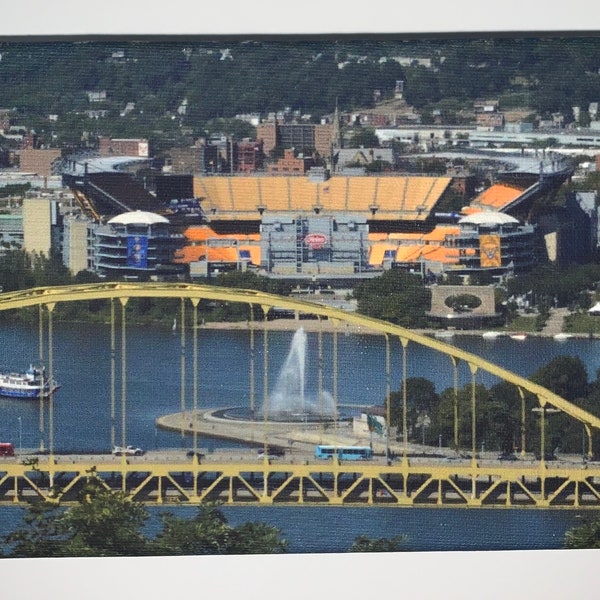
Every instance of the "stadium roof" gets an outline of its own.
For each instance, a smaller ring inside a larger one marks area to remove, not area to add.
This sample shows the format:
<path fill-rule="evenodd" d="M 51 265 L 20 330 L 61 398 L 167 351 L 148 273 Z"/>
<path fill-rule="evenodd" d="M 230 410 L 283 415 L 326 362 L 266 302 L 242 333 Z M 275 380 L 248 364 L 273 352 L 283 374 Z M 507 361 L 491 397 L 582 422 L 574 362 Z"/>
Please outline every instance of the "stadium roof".
<path fill-rule="evenodd" d="M 76 157 L 72 160 L 65 163 L 63 170 L 64 173 L 78 175 L 83 175 L 86 171 L 89 173 L 101 173 L 117 171 L 122 167 L 132 164 L 145 162 L 149 162 L 148 158 L 132 156 L 123 156 L 105 157 L 96 156 L 92 157 Z"/>
<path fill-rule="evenodd" d="M 502 210 L 523 194 L 524 189 L 501 184 L 494 184 L 488 188 L 478 196 L 471 202 L 471 207 L 489 208 L 496 210 Z"/>
<path fill-rule="evenodd" d="M 504 213 L 492 211 L 481 211 L 464 217 L 459 220 L 459 224 L 488 225 L 515 224 L 519 223 L 518 219 Z"/>
<path fill-rule="evenodd" d="M 162 216 L 155 213 L 145 211 L 137 210 L 135 211 L 127 212 L 112 218 L 108 222 L 108 224 L 120 224 L 124 225 L 135 224 L 151 225 L 161 223 L 169 223 L 169 220 Z"/>

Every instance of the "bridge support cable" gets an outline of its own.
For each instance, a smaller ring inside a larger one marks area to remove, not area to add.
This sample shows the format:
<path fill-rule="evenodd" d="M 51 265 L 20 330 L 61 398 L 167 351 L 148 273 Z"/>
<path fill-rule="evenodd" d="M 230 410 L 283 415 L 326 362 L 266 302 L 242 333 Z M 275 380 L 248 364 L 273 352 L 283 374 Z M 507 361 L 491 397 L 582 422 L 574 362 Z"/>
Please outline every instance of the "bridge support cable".
<path fill-rule="evenodd" d="M 526 453 L 526 409 L 525 394 L 523 389 L 519 386 L 517 386 L 519 393 L 521 401 L 521 451 L 520 453 L 523 458 Z"/>
<path fill-rule="evenodd" d="M 323 332 L 322 317 L 319 317 L 319 327 L 317 335 L 318 337 L 318 402 L 320 417 L 321 417 L 319 430 L 320 432 L 320 443 L 323 443 L 324 427 L 325 427 L 324 416 L 323 378 Z M 306 409 L 304 405 L 302 408 L 304 414 Z"/>
<path fill-rule="evenodd" d="M 199 298 L 192 298 L 191 301 L 193 309 L 193 321 L 192 325 L 193 329 L 193 386 L 192 393 L 193 415 L 193 444 L 194 457 L 197 458 L 198 440 L 198 310 Z"/>
<path fill-rule="evenodd" d="M 186 391 L 186 345 L 185 322 L 185 298 L 180 298 L 180 315 L 181 319 L 180 332 L 180 405 L 181 409 L 180 432 L 182 443 L 185 438 L 185 433 Z"/>
<path fill-rule="evenodd" d="M 115 299 L 111 297 L 110 304 L 110 366 L 111 370 L 110 375 L 110 443 L 112 449 L 116 446 L 116 334 L 115 311 Z"/>
<path fill-rule="evenodd" d="M 255 432 L 255 352 L 255 324 L 254 305 L 249 303 L 249 318 L 250 338 L 249 342 L 250 346 L 249 351 L 250 356 L 249 357 L 250 362 L 249 367 L 249 387 L 250 403 L 251 439 L 254 440 Z"/>
<path fill-rule="evenodd" d="M 471 421 L 472 455 L 471 464 L 476 467 L 477 454 L 476 419 L 476 380 L 475 378 L 477 370 L 477 366 L 469 363 L 469 367 L 471 372 Z M 475 484 L 475 479 L 473 481 Z"/>
<path fill-rule="evenodd" d="M 592 434 L 591 428 L 588 424 L 584 424 L 584 429 L 587 435 L 587 442 L 588 440 L 587 449 L 587 455 L 584 447 L 582 453 L 585 458 L 586 455 L 589 460 L 593 459 Z"/>
<path fill-rule="evenodd" d="M 268 355 L 269 351 L 268 342 L 268 312 L 270 307 L 262 305 L 264 323 L 263 338 L 263 417 L 264 439 L 264 456 L 263 460 L 266 465 L 269 461 L 268 456 L 269 435 L 268 418 L 270 406 L 269 405 L 269 395 L 268 386 L 269 382 L 268 375 L 269 359 Z M 264 495 L 268 496 L 268 483 L 265 476 L 264 487 Z"/>
<path fill-rule="evenodd" d="M 332 355 L 333 387 L 332 391 L 333 399 L 334 436 L 337 441 L 338 433 L 338 417 L 339 413 L 338 406 L 338 333 L 339 322 L 336 318 L 333 322 L 333 326 L 332 340 L 333 346 Z"/>
<path fill-rule="evenodd" d="M 407 414 L 407 349 L 408 339 L 400 337 L 400 341 L 402 346 L 402 413 L 402 426 L 403 448 L 403 466 L 408 465 L 408 437 Z"/>
<path fill-rule="evenodd" d="M 385 338 L 385 348 L 386 354 L 385 363 L 386 375 L 385 373 L 386 386 L 385 407 L 386 411 L 385 415 L 386 423 L 386 430 L 385 434 L 386 442 L 386 460 L 390 461 L 390 442 L 391 420 L 391 411 L 390 407 L 391 399 L 391 370 L 390 347 L 390 340 L 388 334 L 384 334 Z"/>
<path fill-rule="evenodd" d="M 55 303 L 48 303 L 46 306 L 48 313 L 48 361 L 50 385 L 49 393 L 48 422 L 49 454 L 51 459 L 53 459 L 54 451 L 54 391 L 53 387 L 54 377 L 53 350 L 53 311 L 55 307 Z"/>
<path fill-rule="evenodd" d="M 44 349 L 44 320 L 43 305 L 39 303 L 38 310 L 38 322 L 39 368 L 43 373 L 45 369 L 44 358 L 45 354 Z M 40 389 L 39 402 L 39 433 L 40 439 L 39 448 L 40 452 L 45 452 L 45 444 L 44 440 L 45 430 L 44 415 L 45 409 L 43 391 L 44 390 Z"/>
<path fill-rule="evenodd" d="M 453 367 L 453 411 L 454 433 L 454 448 L 457 453 L 459 452 L 459 425 L 458 402 L 458 361 L 455 357 L 451 356 Z"/>
<path fill-rule="evenodd" d="M 126 412 L 127 390 L 127 360 L 126 327 L 126 306 L 128 301 L 128 297 L 120 297 L 121 309 L 121 445 L 123 449 L 127 447 L 126 426 Z M 124 450 L 122 453 L 122 463 L 126 464 L 126 456 Z M 125 478 L 123 478 L 123 491 L 125 491 Z"/>
<path fill-rule="evenodd" d="M 540 405 L 540 454 L 541 466 L 543 469 L 545 465 L 546 455 L 546 451 L 545 436 L 546 438 L 545 425 L 546 403 L 542 398 L 538 396 L 538 400 Z"/>

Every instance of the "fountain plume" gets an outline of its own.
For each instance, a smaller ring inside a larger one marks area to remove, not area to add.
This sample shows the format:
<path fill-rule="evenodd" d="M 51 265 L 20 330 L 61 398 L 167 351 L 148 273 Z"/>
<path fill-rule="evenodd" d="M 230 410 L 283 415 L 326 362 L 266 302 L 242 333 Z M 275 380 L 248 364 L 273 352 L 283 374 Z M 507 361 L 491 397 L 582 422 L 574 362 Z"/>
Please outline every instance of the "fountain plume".
<path fill-rule="evenodd" d="M 327 392 L 322 392 L 321 397 L 316 399 L 308 396 L 305 389 L 307 342 L 307 335 L 302 327 L 294 333 L 288 354 L 280 372 L 273 391 L 269 396 L 268 408 L 263 405 L 263 414 L 268 418 L 279 420 L 299 420 L 321 418 L 329 419 L 335 417 L 335 409 L 333 397 Z"/>

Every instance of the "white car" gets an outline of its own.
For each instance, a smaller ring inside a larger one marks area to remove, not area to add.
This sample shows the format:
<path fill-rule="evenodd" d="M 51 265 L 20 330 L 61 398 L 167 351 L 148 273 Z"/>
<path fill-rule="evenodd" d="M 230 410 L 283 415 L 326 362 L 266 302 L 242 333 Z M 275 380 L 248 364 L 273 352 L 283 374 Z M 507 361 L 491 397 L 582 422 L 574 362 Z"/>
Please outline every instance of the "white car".
<path fill-rule="evenodd" d="M 115 446 L 112 451 L 112 454 L 116 456 L 120 456 L 124 455 L 129 456 L 142 456 L 145 452 L 141 449 L 131 445 L 129 445 L 124 449 L 120 446 Z"/>

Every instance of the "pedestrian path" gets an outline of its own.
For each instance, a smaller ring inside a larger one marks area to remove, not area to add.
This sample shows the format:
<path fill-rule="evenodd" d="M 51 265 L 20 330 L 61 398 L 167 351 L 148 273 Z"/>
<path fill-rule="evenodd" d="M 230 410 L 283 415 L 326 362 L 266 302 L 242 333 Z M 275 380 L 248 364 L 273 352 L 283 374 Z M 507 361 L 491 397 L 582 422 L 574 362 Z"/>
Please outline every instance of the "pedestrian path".
<path fill-rule="evenodd" d="M 554 308 L 550 310 L 550 315 L 541 333 L 548 336 L 553 336 L 563 331 L 564 319 L 569 313 L 568 308 Z"/>

